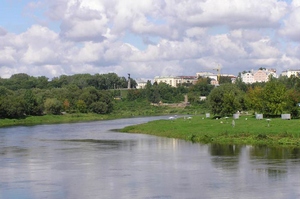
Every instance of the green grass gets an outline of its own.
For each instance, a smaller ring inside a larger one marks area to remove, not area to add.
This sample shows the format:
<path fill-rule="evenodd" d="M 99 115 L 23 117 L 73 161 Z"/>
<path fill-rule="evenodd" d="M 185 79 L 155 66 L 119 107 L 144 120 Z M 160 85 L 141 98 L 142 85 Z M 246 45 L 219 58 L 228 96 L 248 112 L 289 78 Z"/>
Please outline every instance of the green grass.
<path fill-rule="evenodd" d="M 33 116 L 31 116 L 21 119 L 0 119 L 0 127 L 12 126 L 23 125 L 30 125 L 45 124 L 66 123 L 78 122 L 91 121 L 102 120 L 113 119 L 117 118 L 115 116 L 109 115 L 87 114 L 78 113 L 74 114 L 56 115 Z"/>
<path fill-rule="evenodd" d="M 232 119 L 207 119 L 202 116 L 195 116 L 190 120 L 184 120 L 184 118 L 179 118 L 175 120 L 164 120 L 154 121 L 139 125 L 127 127 L 121 130 L 122 132 L 141 133 L 174 138 L 189 140 L 194 142 L 209 143 L 232 144 L 247 144 L 256 145 L 279 146 L 285 146 L 300 147 L 300 120 L 283 120 L 280 118 L 274 118 L 268 123 L 265 119 L 261 120 L 257 120 L 252 116 L 244 116 L 237 120 L 235 120 L 235 127 L 232 126 Z"/>

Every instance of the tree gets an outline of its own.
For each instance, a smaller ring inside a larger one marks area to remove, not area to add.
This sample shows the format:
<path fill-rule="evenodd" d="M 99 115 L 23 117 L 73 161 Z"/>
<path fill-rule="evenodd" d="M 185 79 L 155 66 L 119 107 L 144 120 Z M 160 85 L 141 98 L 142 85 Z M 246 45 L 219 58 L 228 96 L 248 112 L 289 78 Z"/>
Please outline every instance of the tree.
<path fill-rule="evenodd" d="M 231 77 L 225 76 L 220 76 L 219 79 L 219 84 L 230 83 L 232 83 Z"/>
<path fill-rule="evenodd" d="M 82 100 L 78 100 L 76 104 L 77 110 L 81 113 L 86 113 L 87 111 L 87 107 L 84 101 Z"/>
<path fill-rule="evenodd" d="M 97 102 L 95 102 L 91 104 L 91 111 L 98 114 L 104 114 L 108 113 L 108 107 L 106 103 L 99 101 Z"/>
<path fill-rule="evenodd" d="M 26 90 L 24 96 L 24 106 L 25 114 L 28 115 L 41 115 L 42 113 L 42 108 L 40 104 L 38 104 L 38 103 L 32 91 L 33 90 Z"/>
<path fill-rule="evenodd" d="M 16 119 L 24 117 L 24 108 L 21 97 L 16 95 L 8 95 L 8 96 L 0 98 L 0 118 L 16 118 Z"/>
<path fill-rule="evenodd" d="M 253 88 L 251 87 L 250 87 L 246 94 L 246 98 L 245 96 L 246 101 L 246 105 L 249 109 L 253 109 L 255 111 L 259 113 L 263 113 L 263 88 L 259 86 Z"/>
<path fill-rule="evenodd" d="M 61 102 L 55 98 L 47 98 L 45 101 L 44 105 L 45 109 L 45 110 L 47 113 L 56 115 L 61 114 L 61 111 L 63 107 Z"/>
<path fill-rule="evenodd" d="M 290 113 L 293 118 L 299 117 L 299 110 L 300 96 L 300 92 L 295 90 L 296 89 L 291 89 L 287 91 L 287 96 L 286 94 L 287 101 L 285 110 L 286 110 Z"/>
<path fill-rule="evenodd" d="M 286 88 L 284 84 L 275 79 L 272 79 L 272 80 L 266 83 L 266 85 L 263 90 L 262 96 L 263 110 L 263 114 L 270 115 L 278 115 L 282 114 L 287 103 L 286 92 Z"/>
<path fill-rule="evenodd" d="M 217 115 L 224 116 L 230 115 L 235 113 L 243 107 L 243 99 L 244 97 L 242 92 L 233 84 L 223 84 L 218 87 L 212 90 L 208 97 L 208 101 L 212 112 Z"/>

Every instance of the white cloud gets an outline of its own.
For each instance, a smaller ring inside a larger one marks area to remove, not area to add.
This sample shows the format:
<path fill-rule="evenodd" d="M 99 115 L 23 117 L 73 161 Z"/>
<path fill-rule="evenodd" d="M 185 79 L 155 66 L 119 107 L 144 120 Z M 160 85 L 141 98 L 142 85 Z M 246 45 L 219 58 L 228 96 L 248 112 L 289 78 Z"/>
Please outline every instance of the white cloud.
<path fill-rule="evenodd" d="M 4 29 L 0 27 L 0 36 L 3 36 L 7 34 L 7 31 Z"/>
<path fill-rule="evenodd" d="M 115 72 L 126 77 L 127 73 L 137 78 L 152 78 L 158 75 L 193 75 L 197 72 L 214 68 L 221 63 L 223 72 L 237 74 L 241 71 L 254 69 L 264 66 L 283 68 L 295 67 L 299 64 L 300 18 L 300 0 L 294 0 L 291 4 L 277 0 L 255 0 L 251 1 L 237 0 L 224 0 L 220 1 L 210 0 L 142 0 L 134 0 L 128 1 L 118 0 L 41 0 L 36 3 L 32 2 L 28 4 L 27 8 L 34 12 L 36 8 L 45 10 L 45 20 L 49 26 L 34 24 L 21 34 L 13 34 L 0 24 L 0 71 L 2 76 L 19 72 L 23 72 L 34 75 L 58 76 L 62 74 L 87 73 L 100 73 Z M 144 49 L 139 49 L 138 39 L 144 45 Z M 124 43 L 127 33 L 135 36 L 128 39 Z M 292 40 L 283 40 L 282 36 Z M 55 24 L 57 29 L 51 29 Z"/>
<path fill-rule="evenodd" d="M 286 20 L 284 20 L 284 24 L 283 28 L 279 31 L 279 33 L 295 41 L 300 41 L 300 25 L 299 27 L 300 21 L 300 2 L 298 1 L 294 1 L 292 11 Z"/>
<path fill-rule="evenodd" d="M 168 15 L 178 19 L 174 19 L 174 23 L 179 20 L 187 23 L 191 25 L 209 26 L 218 25 L 226 25 L 232 28 L 244 28 L 273 27 L 278 25 L 280 18 L 284 16 L 287 11 L 287 5 L 285 2 L 273 0 L 267 0 L 263 1 L 257 0 L 250 1 L 236 0 L 231 0 L 213 1 L 215 0 L 199 1 L 189 0 L 185 1 L 181 1 L 177 4 L 175 0 L 166 0 L 168 3 Z"/>

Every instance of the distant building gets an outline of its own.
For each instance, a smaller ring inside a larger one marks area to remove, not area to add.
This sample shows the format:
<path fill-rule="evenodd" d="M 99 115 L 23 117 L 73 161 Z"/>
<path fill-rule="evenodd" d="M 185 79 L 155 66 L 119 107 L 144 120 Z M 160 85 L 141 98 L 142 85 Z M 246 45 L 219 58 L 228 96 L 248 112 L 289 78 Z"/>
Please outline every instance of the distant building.
<path fill-rule="evenodd" d="M 210 78 L 211 80 L 211 84 L 214 85 L 219 85 L 218 78 L 218 74 L 216 74 L 209 72 L 198 72 L 200 73 L 196 73 L 197 78 L 201 77 L 206 78 Z M 225 77 L 230 77 L 233 84 L 235 82 L 236 78 L 234 75 L 230 74 L 219 74 L 220 76 Z"/>
<path fill-rule="evenodd" d="M 160 83 L 162 82 L 170 85 L 174 87 L 176 87 L 181 84 L 188 83 L 195 84 L 197 81 L 197 77 L 195 76 L 157 76 L 154 78 L 154 82 Z"/>
<path fill-rule="evenodd" d="M 250 84 L 254 82 L 255 82 L 254 79 L 253 73 L 249 72 L 241 74 L 241 78 L 244 83 Z"/>
<path fill-rule="evenodd" d="M 241 78 L 244 83 L 248 83 L 251 84 L 257 82 L 268 82 L 270 77 L 273 76 L 271 77 L 277 78 L 276 70 L 272 69 L 262 69 L 264 70 L 259 70 L 255 71 L 253 70 L 250 72 L 248 72 L 241 74 Z"/>
<path fill-rule="evenodd" d="M 300 75 L 300 70 L 299 69 L 297 70 L 291 70 L 283 71 L 281 75 L 283 76 L 287 76 L 288 78 L 292 76 L 299 77 Z"/>
<path fill-rule="evenodd" d="M 200 73 L 196 73 L 197 78 L 201 77 L 205 78 L 209 78 L 215 80 L 217 80 L 218 75 L 210 72 L 198 72 Z"/>
<path fill-rule="evenodd" d="M 145 87 L 147 83 L 148 82 L 141 79 L 137 79 L 136 81 L 137 85 L 137 87 L 135 88 L 140 89 L 146 88 Z"/>

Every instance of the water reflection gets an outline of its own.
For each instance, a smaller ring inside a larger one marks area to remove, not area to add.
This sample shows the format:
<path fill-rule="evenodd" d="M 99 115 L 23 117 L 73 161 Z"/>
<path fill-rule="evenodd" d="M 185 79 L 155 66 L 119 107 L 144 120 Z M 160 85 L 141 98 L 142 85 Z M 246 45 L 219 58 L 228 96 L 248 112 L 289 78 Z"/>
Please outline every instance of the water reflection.
<path fill-rule="evenodd" d="M 221 198 L 300 198 L 299 149 L 286 149 L 230 145 L 207 145 L 195 144 L 181 140 L 172 139 L 136 134 L 117 133 L 109 131 L 130 124 L 145 122 L 145 118 L 74 124 L 46 125 L 31 127 L 0 128 L 0 199 L 15 198 L 68 198 L 73 199 L 92 198 Z"/>

